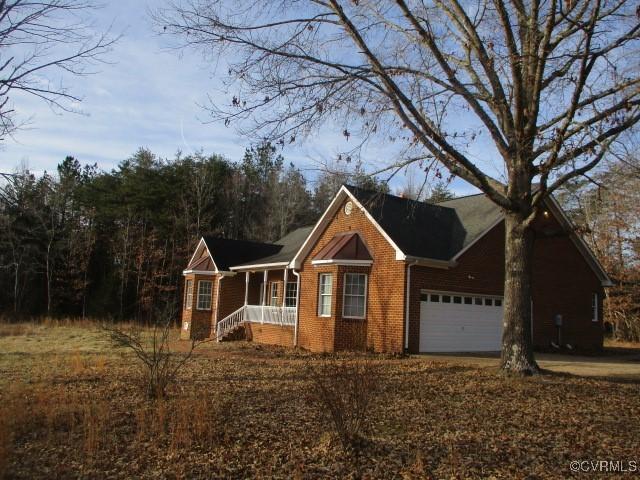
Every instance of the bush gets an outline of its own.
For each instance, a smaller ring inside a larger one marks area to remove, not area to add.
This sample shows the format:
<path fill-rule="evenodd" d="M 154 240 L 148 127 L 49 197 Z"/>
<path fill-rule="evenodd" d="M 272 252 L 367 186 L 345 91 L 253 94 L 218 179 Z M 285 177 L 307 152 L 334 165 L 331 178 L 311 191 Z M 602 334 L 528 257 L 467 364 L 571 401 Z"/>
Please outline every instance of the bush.
<path fill-rule="evenodd" d="M 139 365 L 141 369 L 141 387 L 145 395 L 150 399 L 165 398 L 167 391 L 167 387 L 175 381 L 177 376 L 184 366 L 191 358 L 195 348 L 203 343 L 210 341 L 210 339 L 197 340 L 193 338 L 186 353 L 173 352 L 170 347 L 170 336 L 172 329 L 172 320 L 174 316 L 170 309 L 166 309 L 158 321 L 153 323 L 152 328 L 143 328 L 136 324 L 125 327 L 110 325 L 104 327 L 115 347 L 122 347 L 132 350 L 139 361 Z"/>
<path fill-rule="evenodd" d="M 328 417 L 343 448 L 347 452 L 358 452 L 364 445 L 371 426 L 371 407 L 380 385 L 380 371 L 370 360 L 359 361 L 337 360 L 322 361 L 316 366 L 308 365 L 307 370 L 311 386 L 310 397 L 323 417 Z"/>

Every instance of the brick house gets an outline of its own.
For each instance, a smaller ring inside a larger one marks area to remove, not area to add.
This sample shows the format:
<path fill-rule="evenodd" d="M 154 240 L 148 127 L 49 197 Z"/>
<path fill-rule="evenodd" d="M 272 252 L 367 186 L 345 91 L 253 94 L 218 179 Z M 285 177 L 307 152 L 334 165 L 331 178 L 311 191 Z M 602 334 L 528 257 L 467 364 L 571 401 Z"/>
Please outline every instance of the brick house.
<path fill-rule="evenodd" d="M 215 335 L 221 340 L 242 335 L 256 342 L 300 347 L 314 351 L 366 349 L 382 352 L 463 352 L 500 350 L 504 272 L 504 224 L 502 211 L 482 193 L 433 204 L 343 186 L 315 226 L 297 229 L 273 244 L 202 237 L 184 273 L 185 283 L 182 316 L 182 338 Z M 602 304 L 603 288 L 611 282 L 591 251 L 577 234 L 556 200 L 549 198 L 535 223 L 532 337 L 537 348 L 548 348 L 554 343 L 581 349 L 601 349 L 603 340 Z"/>

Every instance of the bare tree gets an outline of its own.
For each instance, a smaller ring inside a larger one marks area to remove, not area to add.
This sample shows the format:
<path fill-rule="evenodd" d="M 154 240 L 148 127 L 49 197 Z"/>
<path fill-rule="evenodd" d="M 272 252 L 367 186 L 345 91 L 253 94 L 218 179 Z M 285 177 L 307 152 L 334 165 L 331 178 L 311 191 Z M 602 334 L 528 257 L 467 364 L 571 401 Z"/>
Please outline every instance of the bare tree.
<path fill-rule="evenodd" d="M 41 99 L 52 107 L 65 111 L 75 111 L 74 103 L 81 101 L 80 97 L 69 90 L 61 81 L 67 75 L 85 75 L 91 73 L 90 67 L 100 61 L 116 40 L 105 33 L 96 36 L 83 16 L 94 7 L 82 0 L 55 0 L 34 2 L 21 0 L 0 0 L 0 141 L 24 124 L 16 119 L 13 99 L 18 92 Z"/>
<path fill-rule="evenodd" d="M 275 141 L 292 142 L 325 126 L 338 125 L 347 140 L 351 137 L 371 142 L 382 137 L 403 142 L 402 157 L 385 166 L 391 172 L 415 161 L 442 166 L 481 190 L 505 212 L 506 250 L 505 295 L 502 366 L 506 371 L 528 373 L 539 371 L 533 356 L 530 324 L 533 235 L 532 224 L 546 197 L 567 181 L 593 169 L 620 136 L 640 120 L 640 82 L 637 50 L 640 32 L 638 2 L 631 0 L 456 0 L 385 0 L 245 1 L 184 0 L 158 12 L 155 18 L 164 32 L 175 35 L 183 46 L 201 49 L 208 57 L 223 53 L 229 76 L 228 103 L 216 97 L 210 108 L 212 116 L 228 125 L 235 122 L 241 132 L 265 136 Z M 495 168 L 488 160 L 498 161 L 503 177 L 495 178 Z"/>

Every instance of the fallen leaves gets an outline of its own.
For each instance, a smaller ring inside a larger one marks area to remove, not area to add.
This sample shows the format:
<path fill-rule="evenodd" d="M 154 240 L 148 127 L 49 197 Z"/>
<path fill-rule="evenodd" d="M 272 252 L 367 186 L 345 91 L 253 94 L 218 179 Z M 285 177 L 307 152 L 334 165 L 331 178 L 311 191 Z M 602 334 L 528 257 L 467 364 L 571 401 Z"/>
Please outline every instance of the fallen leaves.
<path fill-rule="evenodd" d="M 503 377 L 493 370 L 451 365 L 422 359 L 368 358 L 379 366 L 381 384 L 370 409 L 371 427 L 363 455 L 345 455 L 331 427 L 305 394 L 311 384 L 305 374 L 305 365 L 327 361 L 325 356 L 295 354 L 277 349 L 252 349 L 243 344 L 227 344 L 195 358 L 165 402 L 152 404 L 141 399 L 132 383 L 135 373 L 130 357 L 101 353 L 98 377 L 88 372 L 96 362 L 66 359 L 89 367 L 62 373 L 35 356 L 22 355 L 17 363 L 0 356 L 0 365 L 14 386 L 12 392 L 3 387 L 0 394 L 3 417 L 15 418 L 5 468 L 8 478 L 381 478 L 570 478 L 569 461 L 575 459 L 631 459 L 636 457 L 640 432 L 640 401 L 638 385 L 556 375 L 523 379 Z M 359 362 L 362 356 L 342 355 L 350 361 Z"/>

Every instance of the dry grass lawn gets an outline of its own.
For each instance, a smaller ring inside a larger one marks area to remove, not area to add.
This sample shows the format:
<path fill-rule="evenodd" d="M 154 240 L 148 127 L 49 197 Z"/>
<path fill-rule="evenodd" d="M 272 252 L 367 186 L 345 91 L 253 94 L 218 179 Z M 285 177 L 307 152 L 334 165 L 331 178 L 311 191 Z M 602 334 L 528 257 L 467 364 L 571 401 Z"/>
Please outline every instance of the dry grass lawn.
<path fill-rule="evenodd" d="M 325 357 L 242 343 L 206 344 L 183 371 L 168 400 L 150 403 L 139 394 L 137 361 L 128 352 L 112 349 L 101 331 L 91 324 L 41 325 L 0 325 L 0 476 L 19 479 L 86 478 L 208 478 L 506 478 L 588 478 L 587 474 L 571 474 L 569 462 L 577 459 L 638 460 L 640 440 L 640 385 L 633 380 L 584 378 L 553 373 L 526 379 L 501 377 L 493 367 L 451 364 L 444 359 L 343 356 L 350 362 L 373 361 L 379 367 L 381 387 L 370 409 L 372 424 L 365 447 L 358 455 L 344 453 L 325 414 L 309 401 L 311 384 L 305 373 L 307 366 L 327 361 Z"/>

